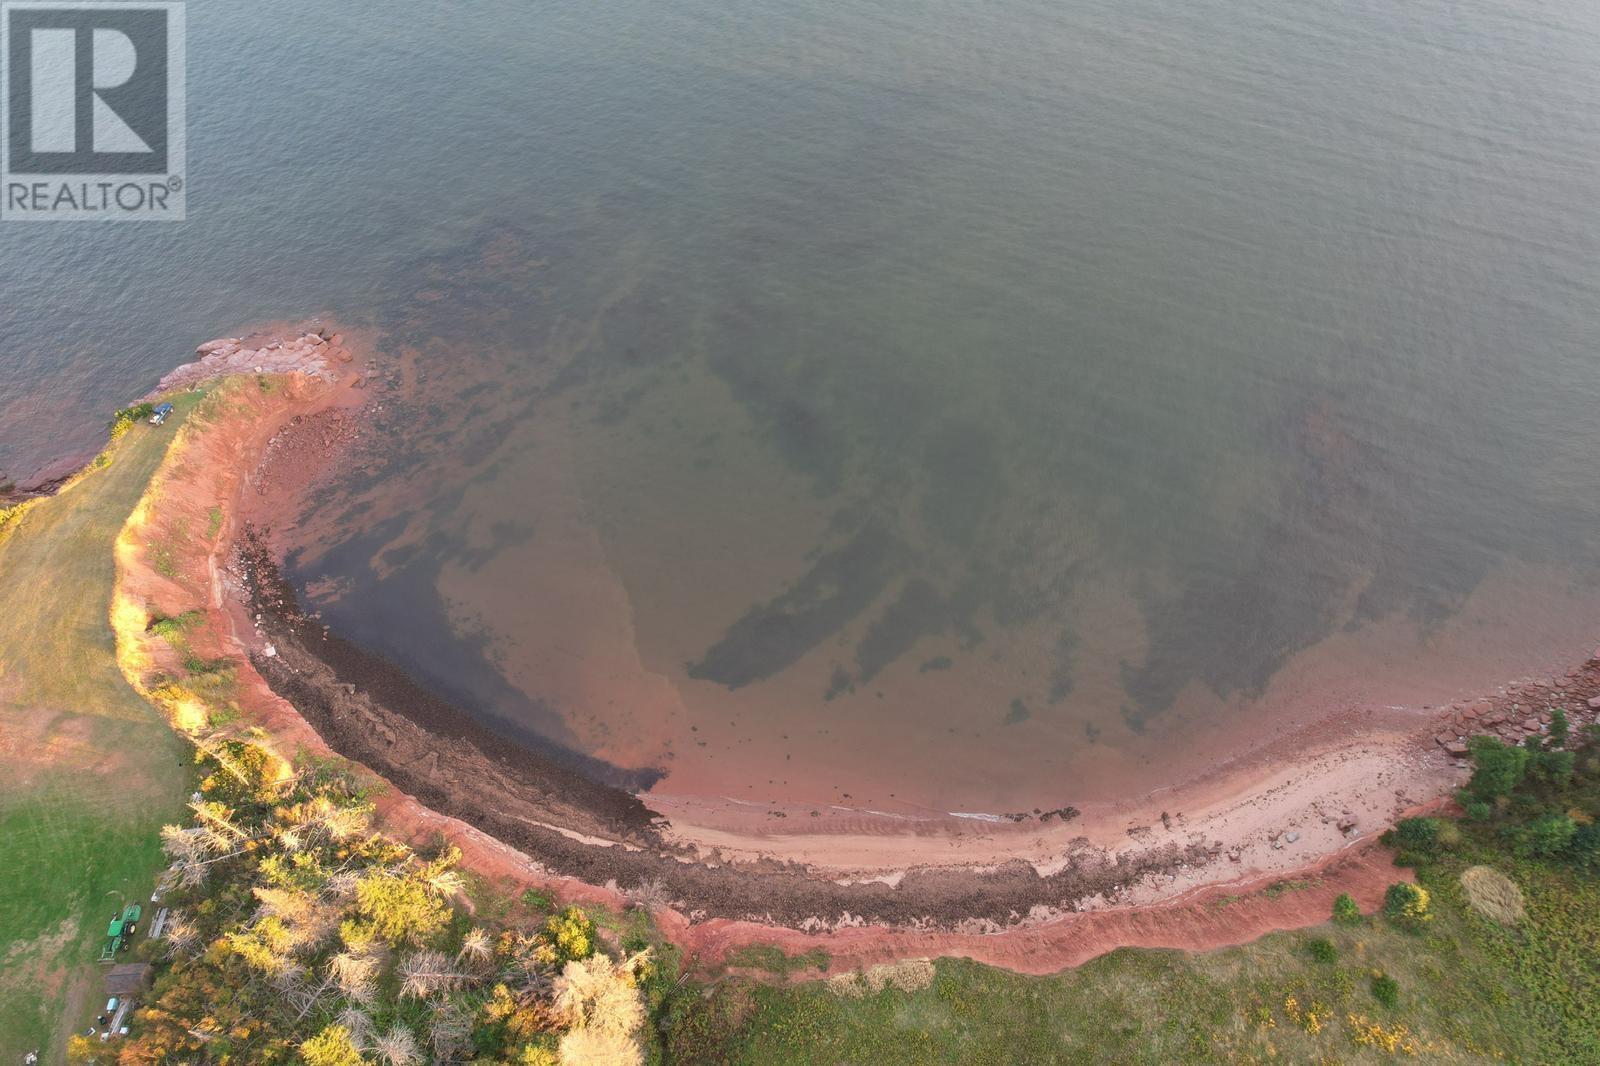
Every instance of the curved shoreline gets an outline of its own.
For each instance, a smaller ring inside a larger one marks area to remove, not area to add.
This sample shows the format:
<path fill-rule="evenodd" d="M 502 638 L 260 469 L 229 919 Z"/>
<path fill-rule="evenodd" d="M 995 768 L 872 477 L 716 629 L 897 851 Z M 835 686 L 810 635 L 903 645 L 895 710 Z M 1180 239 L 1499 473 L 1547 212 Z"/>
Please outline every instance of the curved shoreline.
<path fill-rule="evenodd" d="M 203 603 L 216 638 L 205 654 L 227 655 L 237 665 L 241 710 L 280 744 L 349 757 L 393 786 L 381 803 L 386 819 L 416 832 L 441 831 L 463 845 L 470 865 L 582 898 L 648 897 L 664 927 L 703 956 L 720 957 L 740 942 L 824 943 L 843 957 L 874 961 L 911 954 L 955 953 L 1037 972 L 1060 968 L 1120 945 L 1217 946 L 1326 918 L 1325 894 L 1349 891 L 1369 907 L 1395 876 L 1371 841 L 1394 817 L 1447 796 L 1463 772 L 1434 738 L 1443 720 L 1465 729 L 1462 705 L 1433 716 L 1373 709 L 1325 719 L 1189 782 L 1128 802 L 997 820 L 950 815 L 918 819 L 851 810 L 793 820 L 766 804 L 707 804 L 705 797 L 635 796 L 585 778 L 487 729 L 410 682 L 402 670 L 339 639 L 300 609 L 264 547 L 249 536 L 248 488 L 261 492 L 264 463 L 290 426 L 323 440 L 325 460 L 336 457 L 345 428 L 330 430 L 326 415 L 358 427 L 352 388 L 360 380 L 317 354 L 318 344 L 248 348 L 230 341 L 163 381 L 169 388 L 236 371 L 239 352 L 284 352 L 259 370 L 287 383 L 279 396 L 249 394 L 235 410 L 175 441 L 129 528 L 218 507 L 226 517 L 207 544 L 190 544 L 172 577 L 161 576 L 119 542 L 119 609 L 177 613 Z M 1600 667 L 1592 663 L 1544 693 L 1584 700 L 1600 691 Z M 1289 900 L 1260 894 L 1261 886 L 1310 871 L 1317 882 Z M 161 652 L 145 640 L 124 666 L 137 688 Z M 1472 708 L 1474 723 L 1527 696 L 1517 688 Z M 1251 894 L 1220 923 L 1205 916 L 1215 900 Z"/>

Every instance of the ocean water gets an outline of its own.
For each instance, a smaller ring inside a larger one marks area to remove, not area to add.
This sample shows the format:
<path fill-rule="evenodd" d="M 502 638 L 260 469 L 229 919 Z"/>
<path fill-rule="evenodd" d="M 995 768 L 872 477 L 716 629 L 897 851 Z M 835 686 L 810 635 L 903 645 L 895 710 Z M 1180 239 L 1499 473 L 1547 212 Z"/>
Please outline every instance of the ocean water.
<path fill-rule="evenodd" d="M 1600 63 L 1600 9 L 1582 2 L 1124 2 L 714 3 L 709 0 L 347 7 L 270 1 L 189 10 L 190 221 L 172 226 L 0 226 L 0 470 L 15 478 L 96 441 L 110 407 L 147 387 L 197 342 L 254 321 L 328 312 L 374 331 L 400 381 L 380 419 L 384 441 L 300 515 L 291 573 L 329 620 L 472 711 L 620 766 L 666 773 L 659 789 L 750 798 L 988 810 L 1156 786 L 1314 712 L 1442 697 L 1576 650 L 1600 618 Z"/>

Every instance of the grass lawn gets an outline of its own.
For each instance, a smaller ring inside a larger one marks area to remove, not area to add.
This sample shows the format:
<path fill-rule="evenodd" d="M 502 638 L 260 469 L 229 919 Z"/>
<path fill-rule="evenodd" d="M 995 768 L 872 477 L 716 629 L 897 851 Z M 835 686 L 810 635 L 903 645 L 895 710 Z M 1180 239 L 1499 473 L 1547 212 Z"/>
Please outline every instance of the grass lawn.
<path fill-rule="evenodd" d="M 195 397 L 185 394 L 165 428 L 137 424 L 107 452 L 111 460 L 53 498 L 39 502 L 0 537 L 0 872 L 0 1062 L 18 1062 L 26 1051 L 43 1047 L 47 1062 L 61 1056 L 65 1039 L 99 993 L 96 959 L 107 921 L 122 899 L 147 899 L 161 861 L 157 832 L 164 822 L 179 820 L 188 781 L 188 752 L 154 709 L 127 686 L 116 665 L 108 614 L 114 576 L 113 543 Z"/>

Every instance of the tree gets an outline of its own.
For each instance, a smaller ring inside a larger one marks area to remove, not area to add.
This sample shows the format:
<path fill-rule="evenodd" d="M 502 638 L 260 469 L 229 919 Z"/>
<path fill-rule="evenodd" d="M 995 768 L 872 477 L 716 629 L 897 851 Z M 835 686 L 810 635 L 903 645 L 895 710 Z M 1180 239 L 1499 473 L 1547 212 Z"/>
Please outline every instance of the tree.
<path fill-rule="evenodd" d="M 1553 748 L 1565 748 L 1569 739 L 1570 725 L 1564 708 L 1556 708 L 1552 712 L 1549 734 L 1549 746 Z"/>
<path fill-rule="evenodd" d="M 1397 865 L 1417 865 L 1430 859 L 1436 855 L 1444 843 L 1443 823 L 1438 818 L 1424 817 L 1414 817 L 1400 820 L 1394 828 L 1383 835 L 1382 842 L 1397 849 L 1395 861 Z"/>
<path fill-rule="evenodd" d="M 1392 832 L 1396 843 L 1403 849 L 1427 853 L 1431 853 L 1437 845 L 1440 823 L 1439 819 L 1428 817 L 1413 817 L 1400 820 Z"/>
<path fill-rule="evenodd" d="M 201 753 L 213 760 L 216 770 L 201 781 L 201 791 L 209 799 L 229 808 L 271 802 L 277 793 L 276 780 L 281 762 L 259 745 L 236 739 L 217 740 L 213 737 L 201 737 L 195 741 Z"/>
<path fill-rule="evenodd" d="M 1428 892 L 1420 886 L 1406 882 L 1396 882 L 1389 887 L 1385 896 L 1384 915 L 1401 927 L 1415 929 L 1433 918 L 1429 911 L 1430 899 Z"/>
<path fill-rule="evenodd" d="M 421 1048 L 412 1031 L 401 1025 L 396 1025 L 374 1042 L 374 1051 L 379 1061 L 389 1066 L 421 1066 L 424 1060 Z"/>
<path fill-rule="evenodd" d="M 1568 845 L 1568 851 L 1574 863 L 1582 868 L 1593 871 L 1600 870 L 1600 824 L 1591 823 L 1577 826 Z"/>
<path fill-rule="evenodd" d="M 425 951 L 406 956 L 401 962 L 399 972 L 402 982 L 400 994 L 404 997 L 426 999 L 455 988 L 465 982 L 465 975 L 458 970 L 450 956 L 438 951 Z"/>
<path fill-rule="evenodd" d="M 1332 914 L 1334 922 L 1343 925 L 1353 925 L 1360 924 L 1363 919 L 1363 915 L 1356 901 L 1347 892 L 1338 896 L 1333 903 Z"/>
<path fill-rule="evenodd" d="M 1476 736 L 1469 741 L 1469 748 L 1476 767 L 1466 790 L 1479 800 L 1487 802 L 1509 794 L 1523 781 L 1531 753 L 1524 748 L 1508 746 L 1491 736 Z"/>
<path fill-rule="evenodd" d="M 364 1057 L 347 1029 L 336 1023 L 325 1028 L 316 1035 L 301 1044 L 300 1052 L 307 1066 L 361 1066 L 371 1061 Z"/>
<path fill-rule="evenodd" d="M 570 1028 L 560 1041 L 560 1061 L 566 1066 L 608 1064 L 628 1066 L 642 1062 L 642 1053 L 634 1036 L 645 1019 L 645 1006 L 635 983 L 635 971 L 648 960 L 648 950 L 619 963 L 602 954 L 568 962 L 556 984 L 555 1006 Z"/>
<path fill-rule="evenodd" d="M 278 919 L 288 934 L 287 950 L 296 954 L 316 950 L 329 940 L 338 930 L 340 919 L 339 910 L 308 892 L 294 888 L 258 887 L 252 890 L 259 901 L 258 915 Z"/>
<path fill-rule="evenodd" d="M 1398 982 L 1388 975 L 1379 973 L 1373 976 L 1370 987 L 1373 995 L 1382 1005 L 1391 1009 L 1397 1006 L 1399 997 L 1399 987 Z"/>
<path fill-rule="evenodd" d="M 329 976 L 347 998 L 358 1003 L 371 1003 L 376 997 L 381 955 L 371 952 L 344 951 L 334 954 L 328 961 Z"/>
<path fill-rule="evenodd" d="M 336 1019 L 337 1023 L 345 1028 L 352 1041 L 358 1046 L 363 1047 L 370 1045 L 374 1034 L 374 1025 L 371 1019 L 366 1013 L 356 1006 L 346 1006 L 339 1013 Z"/>
<path fill-rule="evenodd" d="M 462 1056 L 462 1052 L 467 1048 L 472 1037 L 472 1018 L 459 1004 L 447 1002 L 432 1011 L 428 1032 L 428 1040 L 436 1061 L 452 1061 Z"/>
<path fill-rule="evenodd" d="M 570 1030 L 561 1036 L 558 1053 L 560 1066 L 639 1066 L 643 1061 L 642 1051 L 632 1039 L 603 1031 L 580 1028 Z"/>
<path fill-rule="evenodd" d="M 1535 755 L 1530 765 L 1530 773 L 1536 773 L 1539 779 L 1545 781 L 1562 790 L 1566 789 L 1570 784 L 1575 770 L 1576 752 L 1561 750 L 1542 750 Z"/>
<path fill-rule="evenodd" d="M 479 967 L 487 965 L 493 957 L 493 941 L 485 930 L 480 927 L 473 927 L 464 934 L 457 956 L 457 961 L 470 966 Z"/>
<path fill-rule="evenodd" d="M 1523 858 L 1549 858 L 1565 850 L 1574 838 L 1578 825 L 1566 814 L 1545 815 L 1508 831 L 1514 853 Z"/>
<path fill-rule="evenodd" d="M 376 934 L 391 944 L 411 943 L 420 945 L 426 943 L 444 929 L 449 920 L 450 910 L 423 881 L 386 871 L 382 871 L 361 879 L 356 888 L 357 907 L 360 914 L 370 922 Z"/>
<path fill-rule="evenodd" d="M 172 872 L 178 887 L 191 888 L 204 883 L 213 865 L 243 854 L 248 844 L 219 831 L 214 825 L 203 824 L 185 828 L 172 825 L 164 826 L 161 831 L 162 846 L 172 864 Z"/>
<path fill-rule="evenodd" d="M 570 905 L 557 915 L 553 915 L 545 922 L 545 938 L 556 955 L 555 961 L 569 961 L 587 958 L 594 953 L 594 924 L 581 909 Z"/>

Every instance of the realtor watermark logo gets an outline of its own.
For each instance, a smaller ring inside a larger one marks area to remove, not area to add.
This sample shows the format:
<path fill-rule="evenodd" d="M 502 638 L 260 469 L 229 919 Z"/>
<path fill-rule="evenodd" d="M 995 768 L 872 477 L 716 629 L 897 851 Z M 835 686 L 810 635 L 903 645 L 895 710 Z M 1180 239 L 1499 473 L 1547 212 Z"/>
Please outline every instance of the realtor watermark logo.
<path fill-rule="evenodd" d="M 0 7 L 0 221 L 183 220 L 186 210 L 184 4 L 159 2 L 46 2 L 7 0 Z"/>

